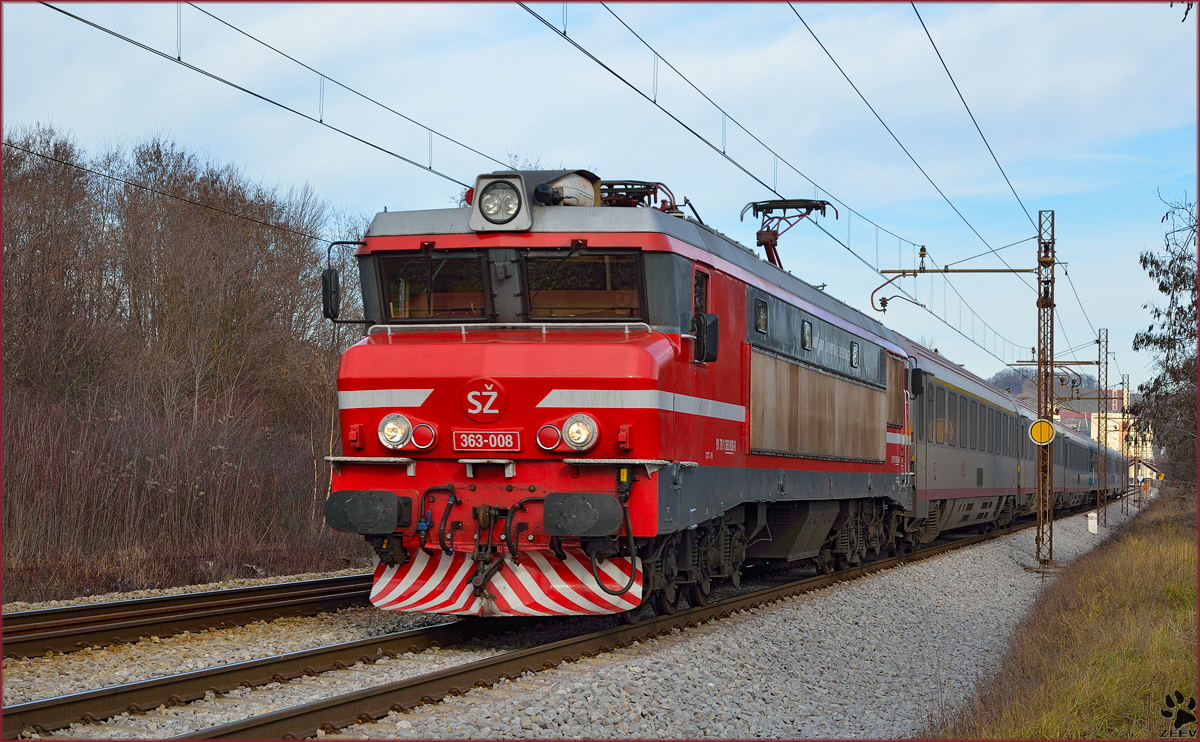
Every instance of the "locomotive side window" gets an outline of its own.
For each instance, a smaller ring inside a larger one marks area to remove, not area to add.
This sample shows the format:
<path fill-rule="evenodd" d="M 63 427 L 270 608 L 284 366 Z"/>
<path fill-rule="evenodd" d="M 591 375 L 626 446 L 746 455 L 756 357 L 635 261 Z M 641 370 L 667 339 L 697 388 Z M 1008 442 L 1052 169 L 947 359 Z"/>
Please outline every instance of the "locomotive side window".
<path fill-rule="evenodd" d="M 978 447 L 978 403 L 972 399 L 970 407 L 970 418 L 969 422 L 970 434 L 970 448 L 975 451 Z"/>
<path fill-rule="evenodd" d="M 380 268 L 388 321 L 448 318 L 484 318 L 487 312 L 484 270 L 481 257 L 473 252 L 450 254 L 424 253 L 418 255 L 381 258 Z"/>
<path fill-rule="evenodd" d="M 812 323 L 807 320 L 802 320 L 801 327 L 801 344 L 803 349 L 807 350 L 811 350 L 813 346 L 813 342 Z"/>
<path fill-rule="evenodd" d="M 765 334 L 768 332 L 768 305 L 766 301 L 761 299 L 756 299 L 755 306 L 755 328 L 757 332 Z"/>
<path fill-rule="evenodd" d="M 708 290 L 709 275 L 701 270 L 695 270 L 694 278 L 693 315 L 707 313 L 708 304 L 707 300 Z"/>
<path fill-rule="evenodd" d="M 940 386 L 936 388 L 935 434 L 937 444 L 944 444 L 946 439 L 946 392 L 944 388 Z"/>
<path fill-rule="evenodd" d="M 582 319 L 586 320 L 637 319 L 642 317 L 640 294 L 640 262 L 637 253 L 606 254 L 591 252 L 581 255 L 577 249 L 569 252 L 529 252 L 525 258 L 527 308 L 529 319 Z"/>

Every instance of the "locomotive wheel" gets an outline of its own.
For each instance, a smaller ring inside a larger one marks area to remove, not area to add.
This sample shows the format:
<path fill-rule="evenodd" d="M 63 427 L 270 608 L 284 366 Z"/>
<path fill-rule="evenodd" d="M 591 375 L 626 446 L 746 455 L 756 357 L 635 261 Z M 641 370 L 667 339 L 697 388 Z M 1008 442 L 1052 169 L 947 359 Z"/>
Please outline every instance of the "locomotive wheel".
<path fill-rule="evenodd" d="M 704 583 L 694 583 L 688 586 L 687 598 L 690 606 L 695 607 L 701 607 L 709 604 L 713 588 L 711 580 Z"/>
<path fill-rule="evenodd" d="M 655 612 L 660 615 L 672 615 L 677 614 L 682 597 L 682 590 L 672 584 L 669 588 L 656 592 L 653 597 Z"/>
<path fill-rule="evenodd" d="M 650 602 L 647 600 L 637 607 L 629 610 L 622 613 L 618 614 L 621 622 L 630 625 L 638 623 L 648 616 L 650 608 Z"/>

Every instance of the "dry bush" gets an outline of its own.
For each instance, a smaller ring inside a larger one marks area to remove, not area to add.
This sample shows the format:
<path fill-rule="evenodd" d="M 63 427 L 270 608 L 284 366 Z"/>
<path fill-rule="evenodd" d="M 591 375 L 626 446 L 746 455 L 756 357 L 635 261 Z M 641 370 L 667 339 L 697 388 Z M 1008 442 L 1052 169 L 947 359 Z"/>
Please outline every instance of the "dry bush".
<path fill-rule="evenodd" d="M 946 738 L 1101 738 L 1118 739 L 1154 737 L 1168 725 L 1160 713 L 1165 695 L 1176 690 L 1193 697 L 1197 693 L 1196 614 L 1197 598 L 1196 505 L 1194 485 L 1182 485 L 1167 492 L 1095 550 L 1074 563 L 1043 591 L 1030 614 L 1017 629 L 997 674 L 983 682 L 965 708 L 946 712 L 946 718 L 922 735 Z"/>
<path fill-rule="evenodd" d="M 320 514 L 328 482 L 327 455 L 333 439 L 334 383 L 338 358 L 356 330 L 333 326 L 320 316 L 319 274 L 325 263 L 325 243 L 304 235 L 361 233 L 364 221 L 332 213 L 307 189 L 280 192 L 249 181 L 234 168 L 204 163 L 175 144 L 156 139 L 91 159 L 50 127 L 37 126 L 7 134 L 4 175 L 4 598 L 35 600 L 93 591 L 210 580 L 253 572 L 284 573 L 343 567 L 366 553 L 359 542 L 331 533 Z M 284 229 L 276 229 L 117 182 L 55 161 L 69 162 Z M 344 276 L 355 279 L 346 255 L 337 256 Z"/>

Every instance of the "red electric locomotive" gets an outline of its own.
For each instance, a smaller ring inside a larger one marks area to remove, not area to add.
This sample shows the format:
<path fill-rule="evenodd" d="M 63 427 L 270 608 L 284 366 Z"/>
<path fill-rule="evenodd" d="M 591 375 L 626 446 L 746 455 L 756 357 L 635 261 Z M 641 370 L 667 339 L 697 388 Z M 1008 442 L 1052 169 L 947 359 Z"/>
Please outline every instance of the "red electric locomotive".
<path fill-rule="evenodd" d="M 830 571 L 886 550 L 912 548 L 929 535 L 929 503 L 914 496 L 914 454 L 909 424 L 910 342 L 682 212 L 659 183 L 603 182 L 587 171 L 508 171 L 479 176 L 465 208 L 377 214 L 357 251 L 368 331 L 342 358 L 338 378 L 342 455 L 330 457 L 335 477 L 324 513 L 331 528 L 364 535 L 378 557 L 371 600 L 378 608 L 484 616 L 618 614 L 635 621 L 649 604 L 658 612 L 675 612 L 682 597 L 703 605 L 718 580 L 736 581 L 747 563 L 806 560 Z M 336 318 L 335 275 L 326 275 L 326 314 Z"/>

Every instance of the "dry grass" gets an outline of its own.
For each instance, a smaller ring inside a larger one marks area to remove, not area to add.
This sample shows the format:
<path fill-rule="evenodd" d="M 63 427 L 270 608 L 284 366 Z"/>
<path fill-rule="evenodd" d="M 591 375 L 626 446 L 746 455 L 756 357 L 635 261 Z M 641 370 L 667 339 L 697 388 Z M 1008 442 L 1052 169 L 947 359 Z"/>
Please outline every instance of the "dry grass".
<path fill-rule="evenodd" d="M 1197 542 L 1195 486 L 1181 486 L 1167 492 L 1101 546 L 1069 567 L 1042 593 L 1030 615 L 1018 629 L 998 673 L 980 685 L 976 697 L 924 735 L 945 738 L 1157 738 L 1168 723 L 1160 713 L 1166 693 L 1178 690 L 1191 697 L 1197 693 Z"/>

